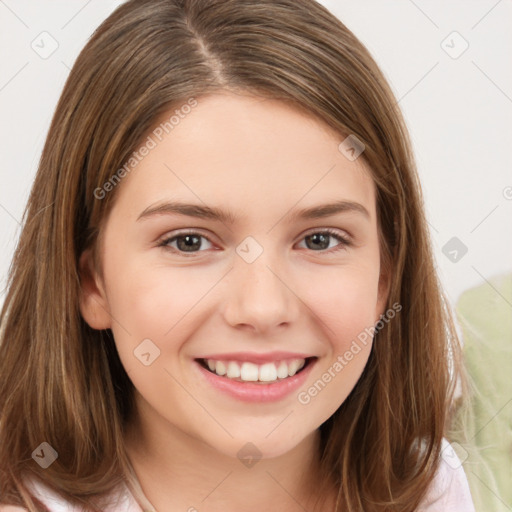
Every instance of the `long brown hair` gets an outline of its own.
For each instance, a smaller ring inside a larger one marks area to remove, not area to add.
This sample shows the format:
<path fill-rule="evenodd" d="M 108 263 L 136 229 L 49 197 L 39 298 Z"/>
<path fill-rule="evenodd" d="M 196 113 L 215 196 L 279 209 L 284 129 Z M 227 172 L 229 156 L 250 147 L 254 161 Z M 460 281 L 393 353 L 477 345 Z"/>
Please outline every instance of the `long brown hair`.
<path fill-rule="evenodd" d="M 122 183 L 98 199 L 98 191 L 129 159 L 164 112 L 219 90 L 244 91 L 285 101 L 325 122 L 343 137 L 354 135 L 365 144 L 364 158 L 372 172 L 376 188 L 382 267 L 391 274 L 388 304 L 402 304 L 401 314 L 378 330 L 366 368 L 352 392 L 335 414 L 320 427 L 322 443 L 321 466 L 326 482 L 333 482 L 340 490 L 340 511 L 411 511 L 420 503 L 436 471 L 459 365 L 459 344 L 435 271 L 421 193 L 406 127 L 392 92 L 370 54 L 344 24 L 314 0 L 132 0 L 122 5 L 96 30 L 74 64 L 53 117 L 23 221 L 23 227 L 9 274 L 7 295 L 1 313 L 0 404 L 0 495 L 2 502 L 25 505 L 31 511 L 41 510 L 24 485 L 24 476 L 35 476 L 68 500 L 97 510 L 99 496 L 109 494 L 128 477 L 128 462 L 123 443 L 124 428 L 133 408 L 133 386 L 119 360 L 110 330 L 92 330 L 80 316 L 78 259 L 86 248 L 97 249 L 101 228 Z M 45 470 L 35 463 L 30 454 L 44 441 L 58 450 L 58 459 Z M 101 263 L 96 255 L 97 271 L 101 274 Z"/>

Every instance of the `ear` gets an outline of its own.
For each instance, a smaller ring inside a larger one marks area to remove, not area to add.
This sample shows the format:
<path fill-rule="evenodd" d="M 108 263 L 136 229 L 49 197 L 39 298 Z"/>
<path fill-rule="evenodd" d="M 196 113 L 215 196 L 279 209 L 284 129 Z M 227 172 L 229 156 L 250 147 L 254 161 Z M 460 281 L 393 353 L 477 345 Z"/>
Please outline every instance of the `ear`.
<path fill-rule="evenodd" d="M 83 318 L 91 328 L 99 330 L 106 329 L 111 327 L 111 318 L 108 301 L 102 281 L 95 269 L 93 258 L 92 249 L 86 249 L 79 258 L 79 272 L 81 285 L 80 298 L 80 310 Z"/>

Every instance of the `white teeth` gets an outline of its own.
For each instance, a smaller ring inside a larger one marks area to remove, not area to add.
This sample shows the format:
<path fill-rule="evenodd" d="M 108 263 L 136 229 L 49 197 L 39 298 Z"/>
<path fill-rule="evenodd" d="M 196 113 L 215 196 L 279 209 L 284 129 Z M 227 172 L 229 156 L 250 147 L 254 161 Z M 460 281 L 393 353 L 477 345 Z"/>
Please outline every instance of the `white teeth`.
<path fill-rule="evenodd" d="M 210 370 L 220 376 L 224 376 L 231 379 L 238 379 L 242 381 L 254 382 L 258 381 L 263 382 L 273 382 L 279 379 L 283 379 L 294 376 L 305 364 L 305 359 L 296 359 L 284 361 L 279 361 L 267 363 L 260 365 L 248 362 L 240 363 L 236 361 L 218 361 L 209 359 L 205 361 Z"/>
<path fill-rule="evenodd" d="M 297 360 L 292 360 L 288 366 L 288 374 L 290 377 L 295 375 L 298 369 L 299 363 L 299 361 Z"/>
<path fill-rule="evenodd" d="M 235 362 L 231 360 L 228 364 L 227 371 L 227 377 L 230 378 L 239 378 L 241 374 L 240 366 Z"/>
<path fill-rule="evenodd" d="M 277 378 L 277 371 L 274 363 L 267 363 L 259 367 L 259 380 L 264 382 L 275 381 Z"/>
<path fill-rule="evenodd" d="M 246 362 L 244 362 L 241 367 L 241 369 L 240 374 L 241 372 L 240 378 L 244 381 L 257 381 L 258 379 L 258 365 L 252 363 Z"/>
<path fill-rule="evenodd" d="M 288 365 L 285 363 L 287 362 L 282 361 L 279 365 L 277 369 L 277 377 L 282 379 L 288 377 Z"/>
<path fill-rule="evenodd" d="M 221 376 L 225 375 L 227 373 L 225 364 L 221 361 L 217 361 L 216 364 L 216 373 Z"/>

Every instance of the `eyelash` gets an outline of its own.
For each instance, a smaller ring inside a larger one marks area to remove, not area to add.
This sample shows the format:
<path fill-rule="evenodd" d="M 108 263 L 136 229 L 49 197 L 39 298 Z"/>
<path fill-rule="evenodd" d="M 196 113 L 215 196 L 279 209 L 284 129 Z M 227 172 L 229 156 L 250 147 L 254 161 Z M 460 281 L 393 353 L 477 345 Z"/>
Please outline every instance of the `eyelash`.
<path fill-rule="evenodd" d="M 311 252 L 328 253 L 334 253 L 341 250 L 344 250 L 352 245 L 348 237 L 343 236 L 338 232 L 330 228 L 326 228 L 321 230 L 311 232 L 305 235 L 301 240 L 302 241 L 307 237 L 316 234 L 328 235 L 338 240 L 340 244 L 333 248 L 324 250 L 315 251 L 311 250 Z M 197 232 L 191 230 L 189 231 L 185 231 L 175 234 L 171 237 L 167 237 L 158 243 L 158 247 L 161 247 L 166 250 L 183 255 L 185 257 L 195 257 L 198 253 L 205 252 L 203 251 L 197 251 L 188 253 L 171 247 L 167 244 L 181 237 L 189 235 L 195 235 L 205 239 L 212 244 L 213 243 L 208 237 Z"/>

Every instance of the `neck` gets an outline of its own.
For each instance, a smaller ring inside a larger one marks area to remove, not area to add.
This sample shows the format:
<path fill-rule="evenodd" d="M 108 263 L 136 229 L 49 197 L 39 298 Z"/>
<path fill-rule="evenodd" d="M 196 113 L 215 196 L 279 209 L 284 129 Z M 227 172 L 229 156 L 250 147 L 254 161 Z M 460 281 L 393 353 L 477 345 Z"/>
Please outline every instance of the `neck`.
<path fill-rule="evenodd" d="M 318 491 L 320 486 L 318 457 L 320 434 L 317 429 L 286 454 L 270 459 L 261 459 L 254 464 L 246 466 L 240 460 L 221 453 L 201 440 L 189 435 L 163 419 L 146 403 L 137 399 L 137 412 L 127 427 L 125 437 L 127 453 L 138 481 L 143 492 L 156 511 L 181 510 L 192 512 L 205 509 L 211 512 L 233 512 L 241 510 L 248 512 L 279 509 L 283 512 L 295 512 L 314 509 L 315 504 L 322 504 Z M 318 510 L 334 510 L 334 498 L 323 496 L 323 507 Z M 325 508 L 326 501 L 330 507 Z"/>

